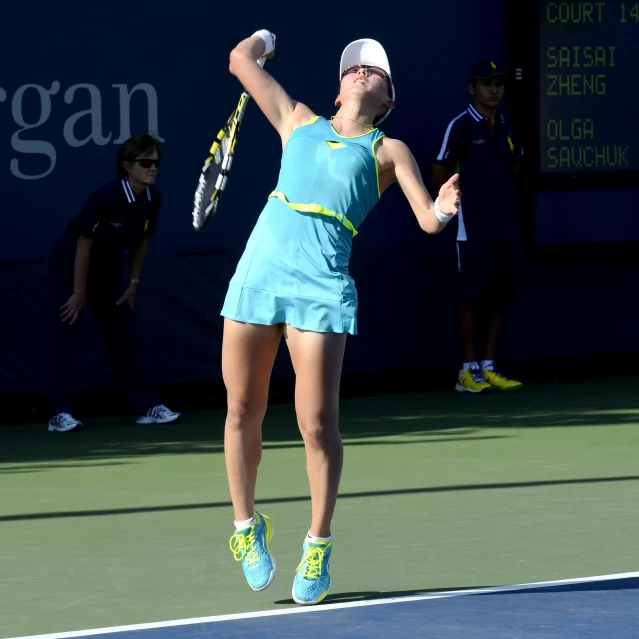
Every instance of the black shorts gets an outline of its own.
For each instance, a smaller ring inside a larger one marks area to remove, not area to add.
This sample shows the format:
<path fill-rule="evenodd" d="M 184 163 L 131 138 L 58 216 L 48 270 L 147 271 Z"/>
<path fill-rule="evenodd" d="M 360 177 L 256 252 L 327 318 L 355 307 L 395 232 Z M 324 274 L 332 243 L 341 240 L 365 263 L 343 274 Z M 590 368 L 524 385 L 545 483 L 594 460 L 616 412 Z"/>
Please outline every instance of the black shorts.
<path fill-rule="evenodd" d="M 523 291 L 525 274 L 525 259 L 522 238 L 506 238 L 493 240 L 489 239 L 457 241 L 458 263 L 460 278 L 460 296 L 462 300 L 470 301 L 491 300 L 501 300 L 520 297 Z"/>

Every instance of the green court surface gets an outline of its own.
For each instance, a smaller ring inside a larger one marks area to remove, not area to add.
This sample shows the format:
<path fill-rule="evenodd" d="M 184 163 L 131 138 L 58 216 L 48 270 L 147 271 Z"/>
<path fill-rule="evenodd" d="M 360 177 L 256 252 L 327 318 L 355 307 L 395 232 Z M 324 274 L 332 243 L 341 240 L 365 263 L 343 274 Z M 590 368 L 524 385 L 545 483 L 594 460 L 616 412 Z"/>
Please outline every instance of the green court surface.
<path fill-rule="evenodd" d="M 523 393 L 466 397 L 451 392 L 349 399 L 342 400 L 341 428 L 345 444 L 345 468 L 334 526 L 333 587 L 326 602 L 637 571 L 636 545 L 639 511 L 639 378 L 529 385 Z M 302 445 L 291 405 L 270 407 L 264 427 L 265 448 L 258 485 L 258 506 L 274 520 L 273 549 L 279 569 L 274 584 L 261 594 L 250 591 L 227 545 L 233 528 L 222 447 L 224 412 L 187 413 L 180 425 L 138 426 L 121 419 L 91 420 L 82 434 L 49 434 L 43 424 L 0 428 L 0 638 L 269 609 L 292 606 L 291 587 L 310 513 Z"/>

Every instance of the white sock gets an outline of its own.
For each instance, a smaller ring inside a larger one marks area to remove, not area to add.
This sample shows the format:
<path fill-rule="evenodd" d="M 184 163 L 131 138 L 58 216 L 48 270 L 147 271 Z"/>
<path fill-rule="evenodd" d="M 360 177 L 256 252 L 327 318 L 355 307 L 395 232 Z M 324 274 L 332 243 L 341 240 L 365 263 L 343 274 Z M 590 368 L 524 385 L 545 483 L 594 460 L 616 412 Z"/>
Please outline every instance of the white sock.
<path fill-rule="evenodd" d="M 243 521 L 234 521 L 235 529 L 238 530 L 242 530 L 248 527 L 255 525 L 256 521 L 256 519 L 255 514 L 253 517 L 247 520 Z"/>
<path fill-rule="evenodd" d="M 494 370 L 494 360 L 481 360 L 481 369 L 484 370 Z"/>
<path fill-rule="evenodd" d="M 322 544 L 326 544 L 331 541 L 332 537 L 332 534 L 327 537 L 316 537 L 311 535 L 310 530 L 307 536 L 307 540 L 312 543 Z"/>
<path fill-rule="evenodd" d="M 472 361 L 474 362 L 464 362 L 463 365 L 463 373 L 471 368 L 479 368 L 478 362 L 476 361 Z"/>

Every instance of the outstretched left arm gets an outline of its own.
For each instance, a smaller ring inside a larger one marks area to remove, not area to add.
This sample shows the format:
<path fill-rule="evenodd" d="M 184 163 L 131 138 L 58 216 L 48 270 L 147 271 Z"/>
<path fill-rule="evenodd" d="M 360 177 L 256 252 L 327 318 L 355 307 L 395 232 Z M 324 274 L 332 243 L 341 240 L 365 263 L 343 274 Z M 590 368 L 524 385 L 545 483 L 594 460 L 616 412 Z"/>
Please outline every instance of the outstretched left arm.
<path fill-rule="evenodd" d="M 426 188 L 417 163 L 413 155 L 406 144 L 398 140 L 384 138 L 381 142 L 378 149 L 378 160 L 380 168 L 380 182 L 385 189 L 394 182 L 398 183 L 408 200 L 422 230 L 430 234 L 435 234 L 444 229 L 448 220 L 440 221 L 446 215 L 454 216 L 458 213 L 461 194 L 457 182 L 459 175 L 455 174 L 442 186 L 439 192 L 438 203 L 439 217 L 436 213 L 436 206 Z"/>

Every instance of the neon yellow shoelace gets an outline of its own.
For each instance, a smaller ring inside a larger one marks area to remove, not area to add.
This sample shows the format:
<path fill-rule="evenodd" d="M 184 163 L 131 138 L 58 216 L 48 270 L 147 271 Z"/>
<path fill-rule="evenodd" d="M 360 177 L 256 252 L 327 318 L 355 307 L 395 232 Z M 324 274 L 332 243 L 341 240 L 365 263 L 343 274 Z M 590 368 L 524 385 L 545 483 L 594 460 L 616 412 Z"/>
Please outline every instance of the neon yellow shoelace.
<path fill-rule="evenodd" d="M 296 570 L 297 573 L 304 566 L 303 570 L 300 574 L 301 577 L 315 580 L 319 580 L 321 573 L 321 568 L 325 553 L 325 548 L 320 547 L 308 546 L 302 559 Z"/>
<path fill-rule="evenodd" d="M 255 533 L 255 527 L 252 527 L 249 534 L 238 533 L 236 532 L 230 539 L 229 545 L 236 561 L 246 560 L 246 565 L 249 566 L 258 561 L 259 557 L 257 550 L 257 541 Z"/>

